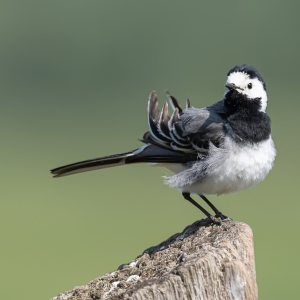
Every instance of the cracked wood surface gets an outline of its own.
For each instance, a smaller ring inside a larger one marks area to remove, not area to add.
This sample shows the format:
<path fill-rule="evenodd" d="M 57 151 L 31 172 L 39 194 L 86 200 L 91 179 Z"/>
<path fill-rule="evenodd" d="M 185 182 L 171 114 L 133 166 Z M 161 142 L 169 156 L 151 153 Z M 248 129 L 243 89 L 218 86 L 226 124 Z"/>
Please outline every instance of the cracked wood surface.
<path fill-rule="evenodd" d="M 84 286 L 76 287 L 53 298 L 52 300 L 86 300 L 107 299 L 111 300 L 124 299 L 132 300 L 153 299 L 159 300 L 174 299 L 210 299 L 232 299 L 236 300 L 251 299 L 258 299 L 253 242 L 253 236 L 251 228 L 246 224 L 229 220 L 219 225 L 211 225 L 208 219 L 198 221 L 187 227 L 180 233 L 174 235 L 165 241 L 156 246 L 146 249 L 143 254 L 127 264 L 121 265 L 118 270 L 109 273 L 90 282 Z"/>

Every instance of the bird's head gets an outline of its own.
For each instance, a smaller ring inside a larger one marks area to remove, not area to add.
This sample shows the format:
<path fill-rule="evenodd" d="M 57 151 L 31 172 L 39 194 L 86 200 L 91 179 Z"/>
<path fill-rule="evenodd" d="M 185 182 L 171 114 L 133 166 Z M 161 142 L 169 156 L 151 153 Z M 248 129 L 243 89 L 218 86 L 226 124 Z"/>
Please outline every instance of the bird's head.
<path fill-rule="evenodd" d="M 245 65 L 237 66 L 230 70 L 227 75 L 227 80 L 225 86 L 227 89 L 225 93 L 225 99 L 231 100 L 229 98 L 236 99 L 240 99 L 241 105 L 243 101 L 252 101 L 256 103 L 258 107 L 259 111 L 265 112 L 267 105 L 267 100 L 266 85 L 262 77 L 255 68 L 244 64 Z"/>

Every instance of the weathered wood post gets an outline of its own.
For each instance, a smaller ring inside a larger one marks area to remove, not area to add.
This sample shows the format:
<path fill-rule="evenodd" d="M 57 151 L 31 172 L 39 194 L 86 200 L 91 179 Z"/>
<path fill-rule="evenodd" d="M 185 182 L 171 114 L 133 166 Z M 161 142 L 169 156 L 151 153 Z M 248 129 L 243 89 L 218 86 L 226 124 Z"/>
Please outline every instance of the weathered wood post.
<path fill-rule="evenodd" d="M 52 300 L 86 300 L 107 299 L 158 300 L 193 299 L 210 300 L 216 299 L 253 300 L 258 299 L 252 230 L 249 226 L 243 223 L 232 221 L 223 222 L 219 225 L 211 225 L 207 219 L 198 221 L 184 229 L 182 233 L 175 234 L 165 241 L 158 245 L 145 250 L 143 254 L 129 263 L 122 265 L 119 269 L 96 279 L 83 286 L 78 287 L 58 295 Z"/>

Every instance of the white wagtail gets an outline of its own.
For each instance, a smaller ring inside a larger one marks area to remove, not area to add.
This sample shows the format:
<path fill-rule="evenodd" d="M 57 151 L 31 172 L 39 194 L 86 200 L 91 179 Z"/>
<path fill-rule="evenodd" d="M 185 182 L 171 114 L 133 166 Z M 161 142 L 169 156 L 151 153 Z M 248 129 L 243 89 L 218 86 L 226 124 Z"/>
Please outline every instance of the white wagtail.
<path fill-rule="evenodd" d="M 236 192 L 252 187 L 263 180 L 272 168 L 276 153 L 273 141 L 271 137 L 270 118 L 266 113 L 267 101 L 266 85 L 262 77 L 255 68 L 247 65 L 233 67 L 227 74 L 226 89 L 223 100 L 202 109 L 191 107 L 189 99 L 186 103 L 186 109 L 183 109 L 175 98 L 168 94 L 169 101 L 173 109 L 172 117 L 168 113 L 168 103 L 165 102 L 162 110 L 158 110 L 157 94 L 153 91 L 150 95 L 148 103 L 148 121 L 149 131 L 145 133 L 142 140 L 144 144 L 141 148 L 125 153 L 107 156 L 75 163 L 53 169 L 52 174 L 58 177 L 99 169 L 127 164 L 144 162 L 165 167 L 174 173 L 174 175 L 165 177 L 165 181 L 169 186 L 180 190 L 184 198 L 201 210 L 207 217 L 215 219 L 211 214 L 191 198 L 190 194 L 197 194 L 207 203 L 218 217 L 222 219 L 227 218 L 204 196 L 211 194 L 218 195 Z"/>

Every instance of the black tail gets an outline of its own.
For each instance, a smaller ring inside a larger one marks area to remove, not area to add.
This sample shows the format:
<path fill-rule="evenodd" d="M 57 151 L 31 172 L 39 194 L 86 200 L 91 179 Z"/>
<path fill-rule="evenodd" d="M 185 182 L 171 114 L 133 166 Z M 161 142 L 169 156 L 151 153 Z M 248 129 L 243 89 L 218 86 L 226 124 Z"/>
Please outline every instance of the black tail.
<path fill-rule="evenodd" d="M 130 152 L 97 158 L 83 161 L 67 165 L 53 169 L 51 172 L 55 177 L 60 177 L 79 173 L 89 171 L 111 167 L 116 166 L 120 166 L 125 164 L 146 162 L 151 163 L 185 163 L 189 161 L 196 160 L 197 156 L 193 154 L 189 154 L 177 151 L 173 151 L 168 149 L 162 148 L 155 145 L 148 144 L 136 150 Z"/>

